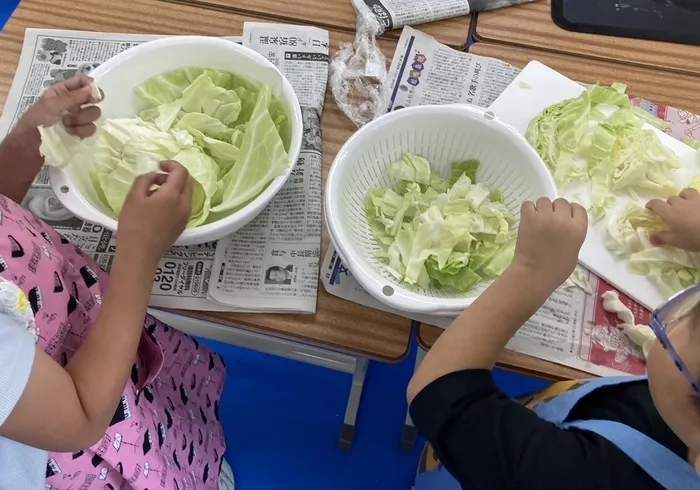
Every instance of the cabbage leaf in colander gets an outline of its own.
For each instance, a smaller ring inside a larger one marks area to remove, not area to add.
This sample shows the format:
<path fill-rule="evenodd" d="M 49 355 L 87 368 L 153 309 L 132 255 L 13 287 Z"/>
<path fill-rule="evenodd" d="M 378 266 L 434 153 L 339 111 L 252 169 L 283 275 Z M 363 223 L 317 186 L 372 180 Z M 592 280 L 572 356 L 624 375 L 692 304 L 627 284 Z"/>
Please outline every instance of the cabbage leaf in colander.
<path fill-rule="evenodd" d="M 483 280 L 495 278 L 502 273 L 512 260 L 514 254 L 515 240 L 513 234 L 514 217 L 501 202 L 500 192 L 475 181 L 479 162 L 474 160 L 452 163 L 450 180 L 441 177 L 432 167 L 426 159 L 418 155 L 404 154 L 402 159 L 389 165 L 389 176 L 396 184 L 394 188 L 373 188 L 368 191 L 365 201 L 366 214 L 371 231 L 379 246 L 378 256 L 385 264 L 386 270 L 398 280 L 421 287 L 452 288 L 462 292 L 468 291 Z"/>
<path fill-rule="evenodd" d="M 97 196 L 118 217 L 125 199 L 135 179 L 142 174 L 159 170 L 159 161 L 175 160 L 187 168 L 195 183 L 192 213 L 188 227 L 196 227 L 234 212 L 254 199 L 276 178 L 288 169 L 288 151 L 291 138 L 291 127 L 279 101 L 274 97 L 270 86 L 250 81 L 226 71 L 197 68 L 184 68 L 153 77 L 135 89 L 136 94 L 151 105 L 134 118 L 108 119 L 101 124 L 95 136 L 82 141 L 70 136 L 61 124 L 46 128 L 39 128 L 42 139 L 41 151 L 47 164 L 62 166 L 70 164 L 80 165 L 88 171 Z"/>

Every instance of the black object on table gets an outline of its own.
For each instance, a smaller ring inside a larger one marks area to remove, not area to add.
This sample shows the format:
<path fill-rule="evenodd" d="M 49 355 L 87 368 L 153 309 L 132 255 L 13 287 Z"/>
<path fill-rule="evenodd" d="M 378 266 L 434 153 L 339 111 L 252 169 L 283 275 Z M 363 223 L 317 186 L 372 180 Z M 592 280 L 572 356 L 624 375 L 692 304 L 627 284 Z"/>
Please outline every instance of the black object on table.
<path fill-rule="evenodd" d="M 598 34 L 700 45 L 700 0 L 552 0 L 552 17 L 557 24 L 566 30 Z"/>

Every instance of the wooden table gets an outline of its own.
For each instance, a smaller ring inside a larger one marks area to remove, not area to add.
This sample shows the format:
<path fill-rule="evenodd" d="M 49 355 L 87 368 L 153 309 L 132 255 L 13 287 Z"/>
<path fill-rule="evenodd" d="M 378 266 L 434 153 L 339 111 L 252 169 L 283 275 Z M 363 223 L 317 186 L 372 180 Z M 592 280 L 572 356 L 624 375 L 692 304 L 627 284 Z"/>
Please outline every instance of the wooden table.
<path fill-rule="evenodd" d="M 593 83 L 610 84 L 614 82 L 620 82 L 628 85 L 628 91 L 630 95 L 642 97 L 659 104 L 663 104 L 700 114 L 700 78 L 685 74 L 676 73 L 626 64 L 598 60 L 582 59 L 574 56 L 527 48 L 492 43 L 480 42 L 470 46 L 469 53 L 497 58 L 522 68 L 531 60 L 538 60 L 574 80 L 585 83 Z"/>
<path fill-rule="evenodd" d="M 538 48 L 583 56 L 596 59 L 603 59 L 685 73 L 700 75 L 700 46 L 696 46 L 571 32 L 558 27 L 551 18 L 550 0 L 539 0 L 532 3 L 478 14 L 475 30 L 475 39 Z M 583 66 L 589 61 L 579 60 Z"/>
<path fill-rule="evenodd" d="M 163 313 L 159 315 L 189 333 L 249 347 L 354 374 L 343 434 L 346 445 L 351 439 L 368 359 L 389 362 L 398 362 L 407 355 L 411 334 L 411 322 L 403 318 L 348 302 L 330 295 L 319 285 L 317 312 L 313 315 L 291 315 L 194 312 Z M 160 34 L 195 34 L 217 36 L 241 35 L 244 21 L 267 21 L 260 18 L 150 0 L 131 0 L 127 2 L 96 0 L 84 3 L 67 0 L 24 0 L 0 35 L 0 109 L 4 104 L 21 51 L 24 31 L 27 27 Z M 324 144 L 324 179 L 336 153 L 355 128 L 336 106 L 331 96 L 327 96 L 323 118 Z M 330 31 L 332 46 L 353 39 L 350 32 Z M 395 48 L 395 41 L 382 40 L 381 45 L 390 59 Z M 323 250 L 328 246 L 328 240 L 324 229 Z"/>
<path fill-rule="evenodd" d="M 288 22 L 314 25 L 331 29 L 354 32 L 356 25 L 356 15 L 350 0 L 327 0 L 320 2 L 316 0 L 296 0 L 292 2 L 284 2 L 276 0 L 164 0 L 201 7 L 250 15 L 261 16 L 281 22 Z M 443 43 L 459 49 L 466 47 L 471 21 L 470 16 L 463 16 L 422 25 L 417 28 L 434 37 Z M 401 33 L 401 28 L 383 34 L 386 38 L 398 39 Z"/>

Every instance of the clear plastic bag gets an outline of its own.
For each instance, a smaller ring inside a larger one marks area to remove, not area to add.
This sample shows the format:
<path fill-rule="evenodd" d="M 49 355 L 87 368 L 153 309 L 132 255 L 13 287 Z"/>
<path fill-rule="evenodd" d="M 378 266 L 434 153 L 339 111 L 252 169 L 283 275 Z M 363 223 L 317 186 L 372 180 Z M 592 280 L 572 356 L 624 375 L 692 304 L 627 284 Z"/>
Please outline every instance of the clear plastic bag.
<path fill-rule="evenodd" d="M 385 103 L 382 99 L 383 88 L 387 75 L 386 60 L 377 43 L 377 37 L 384 29 L 375 16 L 362 2 L 355 5 L 357 10 L 357 19 L 356 36 L 354 42 L 341 44 L 338 52 L 330 62 L 330 76 L 329 83 L 336 102 L 339 107 L 353 123 L 360 127 L 372 120 Z"/>
<path fill-rule="evenodd" d="M 429 22 L 453 16 L 511 6 L 530 2 L 535 0 L 458 0 L 458 6 L 454 5 L 455 0 L 387 0 L 381 1 L 351 0 L 357 16 L 356 36 L 354 42 L 341 44 L 338 53 L 331 59 L 329 84 L 337 105 L 353 123 L 360 127 L 384 112 L 388 101 L 388 96 L 383 89 L 387 78 L 386 60 L 377 43 L 377 37 L 387 30 L 401 27 L 408 21 Z M 432 12 L 434 16 L 424 17 L 416 16 L 421 7 L 431 6 L 425 11 Z"/>

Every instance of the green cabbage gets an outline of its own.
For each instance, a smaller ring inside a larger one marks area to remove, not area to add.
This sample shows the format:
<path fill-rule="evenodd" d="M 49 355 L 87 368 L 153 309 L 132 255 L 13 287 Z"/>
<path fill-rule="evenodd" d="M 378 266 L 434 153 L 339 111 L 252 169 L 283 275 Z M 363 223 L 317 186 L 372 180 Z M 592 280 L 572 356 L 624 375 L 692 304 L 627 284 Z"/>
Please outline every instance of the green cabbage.
<path fill-rule="evenodd" d="M 590 283 L 589 278 L 589 273 L 580 266 L 577 266 L 571 276 L 564 283 L 563 287 L 567 289 L 577 288 L 583 291 L 587 294 L 590 295 L 594 294 L 594 291 Z"/>
<path fill-rule="evenodd" d="M 452 288 L 462 292 L 468 291 L 481 281 L 499 276 L 511 262 L 514 254 L 515 240 L 513 234 L 514 217 L 502 203 L 500 192 L 489 189 L 485 184 L 475 182 L 479 161 L 473 160 L 452 163 L 450 181 L 437 174 L 424 157 L 405 153 L 400 160 L 389 165 L 389 175 L 398 185 L 392 189 L 371 188 L 365 198 L 366 214 L 371 231 L 379 246 L 378 256 L 385 262 L 387 271 L 398 280 L 421 287 Z"/>
<path fill-rule="evenodd" d="M 638 108 L 632 107 L 624 85 L 614 84 L 610 87 L 593 86 L 584 91 L 581 96 L 550 106 L 531 122 L 525 136 L 550 169 L 560 189 L 575 181 L 590 182 L 592 197 L 590 212 L 597 221 L 603 218 L 607 210 L 615 201 L 615 193 L 626 192 L 636 198 L 640 194 L 659 197 L 668 197 L 680 191 L 668 175 L 679 167 L 679 161 L 675 154 L 664 145 L 653 131 L 642 127 L 646 123 L 663 130 L 667 124 Z"/>
<path fill-rule="evenodd" d="M 638 204 L 629 204 L 618 216 L 608 222 L 606 246 L 611 252 L 627 259 L 630 272 L 645 276 L 667 297 L 700 282 L 700 253 L 690 252 L 673 247 L 658 247 L 651 244 L 649 238 L 651 233 L 666 229 L 664 223 L 656 216 Z M 696 186 L 700 183 L 696 180 L 690 184 Z"/>
<path fill-rule="evenodd" d="M 699 151 L 700 153 L 700 141 L 693 138 L 686 138 L 683 142 L 692 148 Z"/>
<path fill-rule="evenodd" d="M 195 182 L 192 213 L 189 226 L 198 226 L 236 211 L 259 195 L 274 179 L 283 174 L 288 167 L 288 151 L 291 138 L 291 128 L 280 102 L 272 94 L 271 87 L 253 82 L 226 71 L 197 68 L 184 68 L 153 77 L 135 89 L 135 93 L 152 106 L 133 118 L 105 120 L 94 137 L 82 141 L 69 136 L 62 125 L 39 128 L 42 138 L 41 151 L 48 165 L 80 165 L 88 171 L 98 198 L 118 217 L 125 199 L 135 179 L 142 174 L 159 170 L 159 161 L 175 160 L 187 168 Z"/>
<path fill-rule="evenodd" d="M 274 121 L 269 111 L 273 98 L 269 87 L 263 87 L 260 92 L 242 140 L 239 155 L 231 169 L 223 176 L 221 185 L 223 190 L 221 201 L 211 209 L 215 212 L 229 211 L 247 203 L 261 193 L 268 184 L 278 176 L 283 174 L 288 165 L 285 147 Z"/>

